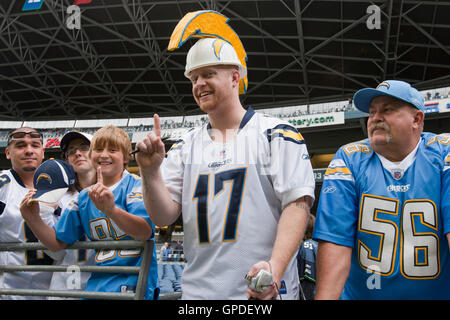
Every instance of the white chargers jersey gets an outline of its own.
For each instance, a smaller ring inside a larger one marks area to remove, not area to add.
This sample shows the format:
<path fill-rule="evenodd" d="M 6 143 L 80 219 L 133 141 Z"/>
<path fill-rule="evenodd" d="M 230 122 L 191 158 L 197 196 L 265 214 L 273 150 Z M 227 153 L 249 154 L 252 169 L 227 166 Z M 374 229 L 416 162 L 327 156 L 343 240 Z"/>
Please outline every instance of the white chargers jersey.
<path fill-rule="evenodd" d="M 67 272 L 54 272 L 50 284 L 50 290 L 74 290 L 81 291 L 85 289 L 88 280 L 91 274 L 90 272 L 84 272 L 78 273 L 77 266 L 88 265 L 95 265 L 94 256 L 96 251 L 92 249 L 68 249 L 66 250 L 61 250 L 62 257 L 58 264 L 68 266 Z M 78 201 L 79 191 L 72 192 L 74 193 L 68 192 L 60 199 L 59 204 L 62 213 L 63 211 L 73 201 Z M 64 299 L 71 300 L 76 298 L 48 297 L 52 300 L 59 300 Z M 82 241 L 88 241 L 87 237 L 83 237 Z"/>
<path fill-rule="evenodd" d="M 22 182 L 18 174 L 12 169 L 5 170 L 0 173 L 0 242 L 4 243 L 11 242 L 36 242 L 38 241 L 23 219 L 19 207 L 23 199 L 29 191 Z M 7 289 L 49 289 L 50 280 L 52 276 L 52 272 L 4 272 L 0 280 L 0 287 Z M 26 251 L 6 251 L 0 252 L 0 264 L 5 265 L 51 265 L 54 261 L 42 250 L 30 250 Z M 42 219 L 49 225 L 53 226 L 58 217 L 59 211 L 51 207 L 40 204 L 40 211 Z M 8 295 L 4 295 L 1 299 L 45 299 L 45 297 L 12 296 Z"/>
<path fill-rule="evenodd" d="M 286 122 L 255 113 L 250 107 L 243 119 L 238 133 L 233 140 L 225 144 L 214 142 L 208 133 L 209 125 L 188 132 L 183 139 L 176 142 L 168 153 L 162 167 L 162 174 L 173 199 L 182 205 L 182 211 L 184 227 L 184 247 L 187 263 L 182 276 L 182 299 L 247 299 L 245 275 L 256 262 L 270 259 L 277 231 L 277 227 L 282 211 L 287 204 L 304 196 L 309 196 L 314 199 L 314 191 L 315 183 L 307 149 L 304 140 L 297 130 Z M 298 299 L 298 273 L 294 256 L 284 273 L 281 293 L 283 299 Z"/>

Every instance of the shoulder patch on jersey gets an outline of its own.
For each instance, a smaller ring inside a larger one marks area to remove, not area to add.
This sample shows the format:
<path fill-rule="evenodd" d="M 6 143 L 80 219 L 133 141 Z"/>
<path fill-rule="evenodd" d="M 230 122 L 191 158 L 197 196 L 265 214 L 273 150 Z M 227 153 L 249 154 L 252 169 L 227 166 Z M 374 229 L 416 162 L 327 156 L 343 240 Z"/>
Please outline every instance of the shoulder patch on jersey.
<path fill-rule="evenodd" d="M 185 143 L 184 140 L 180 139 L 176 141 L 166 153 L 165 156 L 166 159 L 167 157 L 169 152 L 179 150 L 182 148 Z"/>
<path fill-rule="evenodd" d="M 127 195 L 127 203 L 141 202 L 143 199 L 142 188 L 140 187 L 136 187 L 128 194 Z"/>
<path fill-rule="evenodd" d="M 299 144 L 305 144 L 305 142 L 303 136 L 293 127 L 289 125 L 285 124 L 280 124 L 271 129 L 267 129 L 266 132 L 266 136 L 269 142 L 270 142 L 275 138 L 281 138 L 287 141 L 293 142 Z"/>
<path fill-rule="evenodd" d="M 6 174 L 2 174 L 1 176 L 0 174 L 0 188 L 1 188 L 6 185 L 11 181 L 10 177 Z"/>
<path fill-rule="evenodd" d="M 342 159 L 333 159 L 330 163 L 325 173 L 324 178 L 326 181 L 327 179 L 334 180 L 344 180 L 351 181 L 355 182 L 352 174 L 350 170 Z"/>
<path fill-rule="evenodd" d="M 436 135 L 428 139 L 428 140 L 426 143 L 426 147 L 428 147 L 433 144 L 435 143 L 439 143 L 443 145 L 450 145 L 450 134 L 448 133 L 441 133 L 443 134 Z"/>
<path fill-rule="evenodd" d="M 182 147 L 185 143 L 184 141 L 180 139 L 181 140 L 177 140 L 171 147 L 169 151 L 177 150 L 182 148 Z"/>

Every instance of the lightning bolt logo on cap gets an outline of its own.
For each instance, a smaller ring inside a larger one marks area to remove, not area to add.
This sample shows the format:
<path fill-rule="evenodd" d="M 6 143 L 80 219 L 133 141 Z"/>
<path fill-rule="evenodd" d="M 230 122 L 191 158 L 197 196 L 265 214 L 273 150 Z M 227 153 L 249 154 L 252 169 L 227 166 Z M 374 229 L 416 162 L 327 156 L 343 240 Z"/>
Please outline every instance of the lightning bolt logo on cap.
<path fill-rule="evenodd" d="M 49 184 L 52 184 L 52 180 L 50 176 L 46 173 L 43 173 L 39 175 L 36 180 L 36 184 L 40 184 L 38 183 L 42 180 L 47 180 Z"/>
<path fill-rule="evenodd" d="M 383 86 L 387 87 L 388 90 L 390 88 L 390 84 L 386 82 L 383 82 L 379 84 L 376 88 L 377 89 Z"/>

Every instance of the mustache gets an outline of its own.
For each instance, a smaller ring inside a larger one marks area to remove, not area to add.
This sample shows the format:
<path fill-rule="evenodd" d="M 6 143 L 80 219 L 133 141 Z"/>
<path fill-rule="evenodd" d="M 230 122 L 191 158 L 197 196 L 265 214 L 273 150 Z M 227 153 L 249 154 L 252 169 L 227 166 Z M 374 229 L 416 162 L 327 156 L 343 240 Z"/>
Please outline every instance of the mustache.
<path fill-rule="evenodd" d="M 382 129 L 388 132 L 390 131 L 390 129 L 386 122 L 379 122 L 375 124 L 373 124 L 370 126 L 369 127 L 369 132 L 372 132 L 377 129 Z"/>

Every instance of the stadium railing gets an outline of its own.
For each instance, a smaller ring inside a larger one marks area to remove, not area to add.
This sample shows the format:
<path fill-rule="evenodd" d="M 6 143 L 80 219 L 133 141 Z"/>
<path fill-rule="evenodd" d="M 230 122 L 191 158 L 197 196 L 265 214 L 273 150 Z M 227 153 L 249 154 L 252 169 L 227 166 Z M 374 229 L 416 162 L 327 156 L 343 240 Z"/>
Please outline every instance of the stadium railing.
<path fill-rule="evenodd" d="M 26 289 L 10 289 L 0 288 L 0 295 L 36 296 L 99 299 L 132 300 L 143 300 L 147 284 L 148 274 L 151 263 L 154 243 L 153 241 L 143 241 L 127 240 L 125 241 L 80 241 L 66 248 L 67 250 L 84 249 L 130 249 L 143 248 L 143 257 L 141 265 L 137 267 L 117 266 L 102 266 L 90 265 L 76 266 L 80 272 L 130 273 L 138 274 L 138 279 L 135 293 L 125 292 L 101 292 L 87 291 L 65 290 L 48 290 Z M 0 272 L 28 272 L 32 271 L 49 272 L 68 272 L 69 268 L 74 266 L 60 265 L 0 265 Z M 40 243 L 0 243 L 0 251 L 46 250 L 46 247 Z M 177 300 L 182 294 L 178 292 L 176 293 L 164 294 L 160 295 L 160 300 Z"/>

